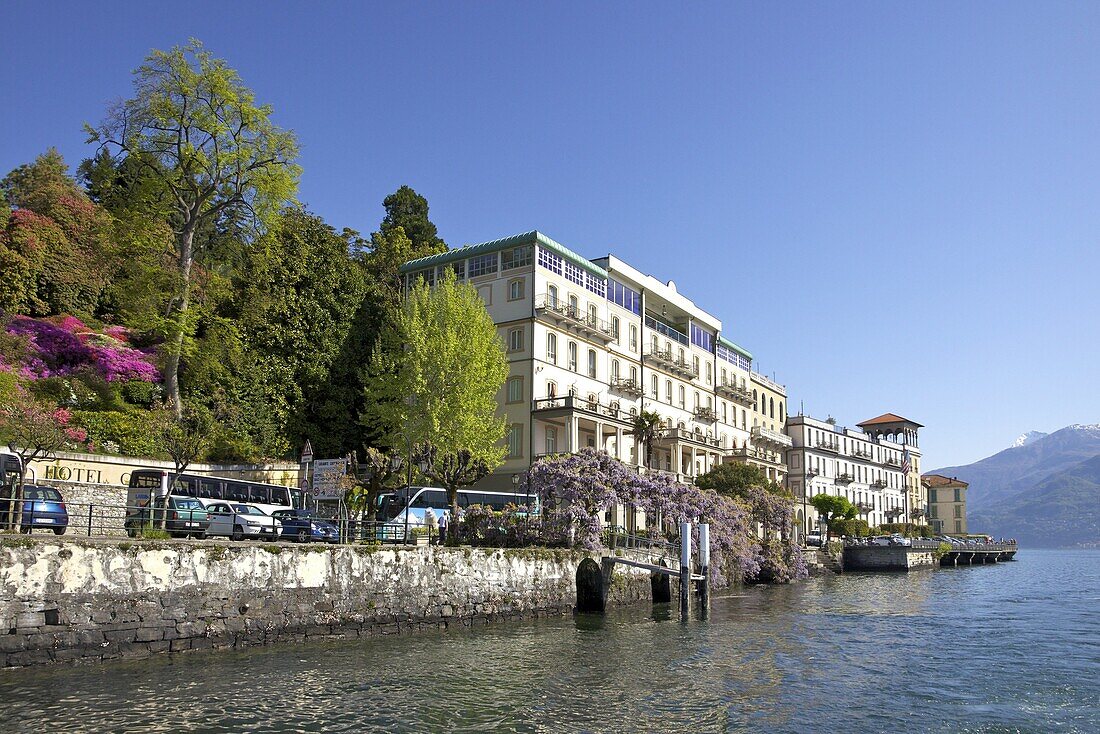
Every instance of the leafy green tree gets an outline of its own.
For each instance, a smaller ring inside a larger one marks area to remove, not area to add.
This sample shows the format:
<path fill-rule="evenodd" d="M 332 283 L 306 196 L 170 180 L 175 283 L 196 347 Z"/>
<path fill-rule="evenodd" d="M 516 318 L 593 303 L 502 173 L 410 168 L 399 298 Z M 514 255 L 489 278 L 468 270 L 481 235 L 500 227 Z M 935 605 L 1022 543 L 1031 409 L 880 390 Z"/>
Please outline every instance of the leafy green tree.
<path fill-rule="evenodd" d="M 413 460 L 423 465 L 422 471 L 426 477 L 442 485 L 446 489 L 451 518 L 457 519 L 459 515 L 457 492 L 460 487 L 472 485 L 484 478 L 489 472 L 488 466 L 484 460 L 474 457 L 470 451 L 466 449 L 440 454 L 433 445 L 418 446 Z"/>
<path fill-rule="evenodd" d="M 189 406 L 179 418 L 169 409 L 162 409 L 154 416 L 154 431 L 158 447 L 172 459 L 174 466 L 174 471 L 169 481 L 169 488 L 173 487 L 178 479 L 190 465 L 202 457 L 210 447 L 215 426 L 213 418 L 205 408 Z M 168 500 L 166 496 L 160 499 L 162 511 L 157 519 L 157 527 L 163 530 Z"/>
<path fill-rule="evenodd" d="M 56 150 L 51 149 L 33 162 L 16 168 L 0 182 L 1 197 L 16 210 L 8 211 L 0 229 L 0 271 L 5 275 L 0 281 L 0 309 L 15 313 L 37 316 L 72 314 L 85 318 L 93 316 L 100 310 L 101 298 L 120 259 L 111 246 L 111 216 L 88 198 L 70 176 L 63 160 Z"/>
<path fill-rule="evenodd" d="M 855 517 L 858 509 L 846 498 L 841 496 L 833 496 L 822 493 L 814 496 L 810 501 L 819 514 L 823 517 L 827 525 L 827 540 L 831 535 L 833 520 L 843 519 L 849 520 Z"/>
<path fill-rule="evenodd" d="M 179 383 L 179 364 L 194 324 L 189 313 L 196 256 L 196 231 L 213 222 L 231 223 L 244 221 L 261 228 L 295 195 L 300 169 L 294 163 L 299 150 L 294 134 L 277 128 L 270 120 L 271 106 L 256 104 L 253 92 L 243 85 L 237 72 L 193 40 L 188 45 L 165 51 L 155 50 L 135 72 L 135 97 L 112 108 L 99 128 L 86 126 L 91 142 L 99 143 L 101 149 L 126 158 L 134 157 L 167 191 L 173 215 L 171 222 L 175 237 L 176 285 L 168 316 L 169 328 L 165 369 L 166 392 L 177 417 L 183 414 Z"/>
<path fill-rule="evenodd" d="M 68 426 L 70 414 L 17 388 L 14 398 L 0 406 L 0 433 L 8 442 L 9 449 L 20 458 L 20 473 L 13 487 L 4 520 L 5 527 L 19 529 L 21 526 L 25 480 L 30 462 L 41 459 L 47 459 L 73 441 L 83 441 L 87 435 Z"/>
<path fill-rule="evenodd" d="M 489 472 L 501 463 L 505 451 L 501 444 L 505 430 L 503 418 L 497 417 L 497 395 L 507 377 L 507 363 L 494 323 L 474 288 L 448 273 L 431 288 L 422 283 L 411 289 L 393 321 L 385 331 L 380 348 L 374 352 L 367 372 L 365 422 L 380 429 L 382 444 L 397 450 L 413 444 L 430 444 L 442 455 L 468 450 L 474 460 L 484 461 Z"/>
<path fill-rule="evenodd" d="M 386 212 L 380 228 L 382 235 L 389 235 L 399 228 L 409 240 L 415 253 L 414 257 L 422 257 L 447 251 L 447 245 L 438 235 L 436 227 L 428 217 L 429 206 L 425 198 L 407 185 L 403 185 L 396 191 L 385 198 L 383 202 Z"/>
<path fill-rule="evenodd" d="M 632 421 L 631 435 L 637 440 L 641 442 L 645 449 L 645 466 L 650 469 L 652 459 L 653 447 L 658 433 L 662 425 L 663 420 L 660 414 L 654 411 L 642 410 Z"/>
<path fill-rule="evenodd" d="M 720 464 L 696 479 L 696 485 L 702 489 L 713 490 L 725 496 L 745 498 L 748 490 L 754 487 L 768 487 L 770 483 L 760 468 L 754 465 L 745 463 L 726 463 Z"/>

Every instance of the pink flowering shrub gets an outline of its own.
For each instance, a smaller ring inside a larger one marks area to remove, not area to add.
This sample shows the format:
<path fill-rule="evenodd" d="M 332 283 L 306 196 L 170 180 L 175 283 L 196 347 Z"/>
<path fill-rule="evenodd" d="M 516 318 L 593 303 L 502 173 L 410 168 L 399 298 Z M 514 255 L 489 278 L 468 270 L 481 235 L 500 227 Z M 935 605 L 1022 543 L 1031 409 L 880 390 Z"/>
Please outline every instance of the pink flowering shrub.
<path fill-rule="evenodd" d="M 29 343 L 28 351 L 20 366 L 21 376 L 31 380 L 69 376 L 90 369 L 108 382 L 132 381 L 159 382 L 160 376 L 151 354 L 133 348 L 114 335 L 126 333 L 123 327 L 108 327 L 104 334 L 98 334 L 78 319 L 69 315 L 58 319 L 39 319 L 17 316 L 6 326 L 7 333 L 25 337 Z"/>

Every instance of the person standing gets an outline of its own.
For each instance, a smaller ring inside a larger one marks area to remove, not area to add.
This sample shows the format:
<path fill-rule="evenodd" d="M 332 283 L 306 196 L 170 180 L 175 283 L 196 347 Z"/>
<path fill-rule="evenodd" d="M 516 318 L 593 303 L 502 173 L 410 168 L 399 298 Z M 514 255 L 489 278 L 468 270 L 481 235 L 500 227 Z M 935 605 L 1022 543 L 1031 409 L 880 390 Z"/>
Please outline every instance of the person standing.
<path fill-rule="evenodd" d="M 439 526 L 439 532 L 438 545 L 446 545 L 446 535 L 448 524 L 448 519 L 449 511 L 444 509 L 441 513 L 438 524 Z"/>
<path fill-rule="evenodd" d="M 430 507 L 425 509 L 423 520 L 424 525 L 427 530 L 428 536 L 428 543 L 431 544 L 432 538 L 436 532 L 437 524 L 437 520 L 433 510 Z"/>

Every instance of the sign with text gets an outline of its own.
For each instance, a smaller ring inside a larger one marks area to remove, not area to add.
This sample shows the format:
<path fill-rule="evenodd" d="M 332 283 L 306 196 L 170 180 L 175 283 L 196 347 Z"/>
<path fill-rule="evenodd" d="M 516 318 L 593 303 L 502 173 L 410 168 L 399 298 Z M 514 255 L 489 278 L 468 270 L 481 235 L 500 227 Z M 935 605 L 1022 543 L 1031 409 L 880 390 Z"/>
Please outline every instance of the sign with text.
<path fill-rule="evenodd" d="M 327 499 L 332 500 L 339 499 L 342 495 L 339 485 L 340 478 L 346 474 L 347 464 L 346 457 L 337 459 L 322 459 L 313 461 L 313 494 L 316 499 Z"/>

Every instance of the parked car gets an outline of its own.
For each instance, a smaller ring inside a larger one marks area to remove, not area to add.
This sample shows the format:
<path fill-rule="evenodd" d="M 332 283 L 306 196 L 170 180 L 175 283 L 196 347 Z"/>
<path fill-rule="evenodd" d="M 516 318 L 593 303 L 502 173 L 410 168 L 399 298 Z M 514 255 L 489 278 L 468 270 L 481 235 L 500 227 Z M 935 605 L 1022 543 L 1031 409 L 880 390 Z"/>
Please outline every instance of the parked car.
<path fill-rule="evenodd" d="M 208 534 L 229 537 L 233 540 L 241 540 L 247 537 L 277 540 L 282 524 L 275 518 L 252 505 L 241 503 L 230 503 L 222 501 L 211 501 L 206 503 L 205 508 L 209 518 Z"/>
<path fill-rule="evenodd" d="M 23 512 L 20 525 L 21 532 L 28 533 L 35 528 L 48 528 L 58 535 L 65 534 L 69 523 L 68 513 L 62 496 L 58 490 L 52 487 L 32 485 L 23 485 Z M 6 525 L 9 514 L 13 514 L 16 504 L 12 499 L 1 499 L 0 504 L 0 516 Z"/>
<path fill-rule="evenodd" d="M 273 515 L 281 524 L 281 537 L 285 539 L 292 539 L 301 542 L 326 542 L 335 543 L 339 542 L 339 532 L 337 527 L 328 521 L 317 518 L 311 511 L 303 509 L 293 509 L 289 510 L 276 510 Z"/>
<path fill-rule="evenodd" d="M 820 533 L 813 532 L 805 534 L 805 544 L 809 547 L 820 547 L 823 543 L 823 539 Z"/>
<path fill-rule="evenodd" d="M 888 546 L 892 544 L 890 536 L 876 536 L 870 539 L 870 544 L 878 546 Z"/>
<path fill-rule="evenodd" d="M 890 545 L 901 546 L 912 546 L 912 540 L 899 534 L 895 533 L 890 536 Z"/>
<path fill-rule="evenodd" d="M 201 539 L 206 537 L 209 523 L 207 513 L 201 502 L 193 498 L 169 495 L 166 508 L 156 507 L 150 508 L 147 502 L 138 510 L 128 515 L 124 522 L 124 527 L 129 537 L 135 537 L 142 528 L 147 527 L 151 528 L 159 526 L 162 514 L 164 520 L 163 529 L 173 536 L 178 537 L 192 536 Z"/>

